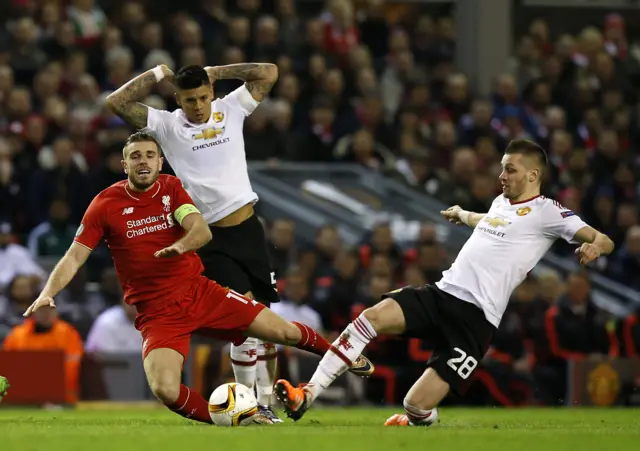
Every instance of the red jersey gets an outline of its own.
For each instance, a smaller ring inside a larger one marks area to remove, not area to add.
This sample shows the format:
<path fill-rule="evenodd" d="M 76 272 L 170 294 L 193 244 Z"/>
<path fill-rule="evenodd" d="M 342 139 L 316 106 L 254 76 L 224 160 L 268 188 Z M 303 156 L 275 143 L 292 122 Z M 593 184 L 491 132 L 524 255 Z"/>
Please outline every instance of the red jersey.
<path fill-rule="evenodd" d="M 188 286 L 188 281 L 199 277 L 204 269 L 200 259 L 194 251 L 170 258 L 155 258 L 154 253 L 173 244 L 186 233 L 174 218 L 174 212 L 184 205 L 193 205 L 193 201 L 176 177 L 162 174 L 151 189 L 143 193 L 130 190 L 127 180 L 116 183 L 103 191 L 95 197 L 86 211 L 74 241 L 93 250 L 103 237 L 109 247 L 127 304 L 163 299 L 178 300 L 180 295 Z"/>

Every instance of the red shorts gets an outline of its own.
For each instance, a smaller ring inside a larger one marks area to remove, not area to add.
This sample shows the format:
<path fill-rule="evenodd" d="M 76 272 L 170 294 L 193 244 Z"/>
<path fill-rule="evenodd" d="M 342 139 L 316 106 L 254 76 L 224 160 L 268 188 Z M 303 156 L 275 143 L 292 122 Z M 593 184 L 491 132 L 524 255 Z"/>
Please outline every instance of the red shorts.
<path fill-rule="evenodd" d="M 143 340 L 143 360 L 152 349 L 169 348 L 179 352 L 186 360 L 189 354 L 190 340 L 193 333 L 239 344 L 246 338 L 243 334 L 265 306 L 233 291 L 226 289 L 201 275 L 192 282 L 180 299 L 161 304 L 163 309 L 151 311 L 141 306 L 136 322 L 136 328 L 141 332 Z"/>

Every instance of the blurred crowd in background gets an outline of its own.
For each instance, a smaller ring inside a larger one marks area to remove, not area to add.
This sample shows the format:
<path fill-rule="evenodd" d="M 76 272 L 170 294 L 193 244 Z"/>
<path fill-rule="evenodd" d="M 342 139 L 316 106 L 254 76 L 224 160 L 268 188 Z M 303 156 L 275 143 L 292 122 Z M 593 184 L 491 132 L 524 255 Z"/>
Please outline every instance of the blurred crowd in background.
<path fill-rule="evenodd" d="M 622 15 L 610 14 L 575 35 L 551 32 L 544 19 L 533 19 L 516 35 L 512 54 L 488 99 L 474 95 L 466 75 L 455 69 L 456 25 L 449 14 L 395 14 L 381 1 L 297 2 L 293 0 L 205 0 L 189 2 L 62 0 L 7 0 L 0 33 L 0 294 L 0 343 L 5 336 L 5 350 L 30 346 L 21 313 L 35 298 L 50 269 L 70 245 L 83 214 L 93 196 L 124 176 L 120 163 L 122 147 L 131 129 L 105 107 L 105 96 L 141 72 L 163 63 L 175 70 L 184 64 L 219 65 L 252 61 L 277 63 L 280 77 L 270 96 L 245 122 L 246 153 L 249 160 L 356 163 L 396 179 L 422 193 L 473 211 L 486 211 L 498 193 L 501 152 L 510 139 L 528 137 L 546 146 L 551 166 L 544 191 L 616 241 L 616 253 L 598 263 L 597 271 L 630 287 L 640 290 L 639 158 L 640 119 L 637 84 L 640 51 L 629 41 Z M 477 375 L 484 395 L 503 405 L 538 402 L 555 404 L 564 397 L 567 359 L 635 356 L 640 348 L 638 317 L 613 318 L 591 303 L 589 275 L 577 272 L 564 281 L 553 271 L 525 281 L 515 293 L 496 340 Z M 378 224 L 358 249 L 345 248 L 335 227 L 328 225 L 318 230 L 316 243 L 299 243 L 294 222 L 284 218 L 266 224 L 284 302 L 278 307 L 283 315 L 306 322 L 331 336 L 344 328 L 353 316 L 394 287 L 435 282 L 453 259 L 436 241 L 434 224 L 424 224 L 417 242 L 409 248 L 399 249 L 387 224 Z M 55 342 L 76 355 L 85 351 L 138 351 L 142 343 L 130 320 L 136 312 L 122 306 L 122 293 L 105 246 L 96 250 L 87 265 L 57 299 L 57 314 L 36 317 L 36 332 L 61 331 Z M 430 343 L 398 338 L 373 342 L 367 356 L 398 377 L 398 394 L 423 370 Z M 141 101 L 157 108 L 176 109 L 172 86 L 163 81 Z M 223 96 L 241 83 L 227 80 L 215 83 L 215 96 Z M 575 249 L 562 243 L 555 250 L 569 255 Z"/>

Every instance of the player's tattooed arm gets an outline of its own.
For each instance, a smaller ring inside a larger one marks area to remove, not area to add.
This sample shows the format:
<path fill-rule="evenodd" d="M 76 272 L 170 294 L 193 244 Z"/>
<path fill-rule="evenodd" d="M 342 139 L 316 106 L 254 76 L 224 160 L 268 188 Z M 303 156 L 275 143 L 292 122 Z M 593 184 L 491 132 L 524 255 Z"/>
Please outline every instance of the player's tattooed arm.
<path fill-rule="evenodd" d="M 238 79 L 243 80 L 248 90 L 256 101 L 261 102 L 269 92 L 278 79 L 278 69 L 276 65 L 269 63 L 240 63 L 223 66 L 211 66 L 205 68 L 212 83 L 221 79 Z"/>
<path fill-rule="evenodd" d="M 152 69 L 134 78 L 107 97 L 107 105 L 110 110 L 136 129 L 141 129 L 147 127 L 147 121 L 148 111 L 147 106 L 138 101 L 143 94 L 148 88 L 157 83 L 157 79 Z M 161 68 L 165 77 L 171 82 L 174 73 L 166 66 L 162 65 Z"/>

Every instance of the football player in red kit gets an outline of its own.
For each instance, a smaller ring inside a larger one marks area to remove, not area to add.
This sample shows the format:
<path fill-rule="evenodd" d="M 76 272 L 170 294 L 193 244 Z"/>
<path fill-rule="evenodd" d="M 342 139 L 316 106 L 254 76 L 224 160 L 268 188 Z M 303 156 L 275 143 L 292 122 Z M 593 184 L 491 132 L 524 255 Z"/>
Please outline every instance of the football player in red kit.
<path fill-rule="evenodd" d="M 181 383 L 181 372 L 189 351 L 192 332 L 240 344 L 249 336 L 280 344 L 291 345 L 322 356 L 332 345 L 305 324 L 287 322 L 260 303 L 219 285 L 201 275 L 203 266 L 195 251 L 212 238 L 210 229 L 177 178 L 160 173 L 163 161 L 160 148 L 152 136 L 139 131 L 130 137 L 123 151 L 123 166 L 128 179 L 115 184 L 98 194 L 87 209 L 72 245 L 55 267 L 39 297 L 23 315 L 28 316 L 38 309 L 55 307 L 53 298 L 68 284 L 103 237 L 110 250 L 127 303 L 134 305 L 137 310 L 135 325 L 142 335 L 144 367 L 151 390 L 168 408 L 185 417 L 211 424 L 207 400 Z M 351 366 L 351 372 L 368 377 L 373 371 L 373 365 L 364 357 L 359 357 Z"/>

